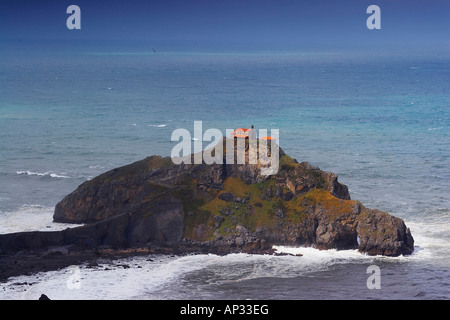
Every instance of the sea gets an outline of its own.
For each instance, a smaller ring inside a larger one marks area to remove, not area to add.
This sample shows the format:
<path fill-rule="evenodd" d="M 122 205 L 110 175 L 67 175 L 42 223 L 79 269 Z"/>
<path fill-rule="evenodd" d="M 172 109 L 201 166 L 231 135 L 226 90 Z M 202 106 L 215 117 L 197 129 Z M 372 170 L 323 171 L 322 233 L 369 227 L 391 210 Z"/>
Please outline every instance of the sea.
<path fill-rule="evenodd" d="M 96 265 L 81 264 L 58 270 L 10 278 L 0 285 L 0 299 L 37 299 L 43 293 L 52 299 L 175 299 L 186 300 L 209 299 L 267 300 L 334 299 L 450 299 L 450 49 L 428 46 L 417 47 L 343 48 L 311 47 L 285 51 L 163 48 L 100 43 L 74 43 L 51 41 L 4 41 L 0 47 L 0 233 L 59 230 L 76 226 L 52 222 L 54 205 L 84 182 L 108 170 L 154 155 L 170 156 L 172 148 L 179 142 L 171 139 L 173 130 L 183 128 L 194 134 L 194 121 L 201 121 L 203 131 L 214 127 L 225 134 L 226 130 L 254 125 L 256 129 L 279 129 L 279 144 L 288 155 L 339 175 L 339 181 L 347 185 L 352 199 L 361 201 L 366 207 L 380 209 L 403 219 L 414 237 L 416 249 L 412 255 L 396 257 L 368 256 L 353 250 L 320 250 L 302 247 L 276 247 L 277 251 L 303 255 L 293 256 L 234 254 L 220 256 L 209 254 L 176 256 L 170 255 L 148 255 L 112 261 L 99 260 Z"/>

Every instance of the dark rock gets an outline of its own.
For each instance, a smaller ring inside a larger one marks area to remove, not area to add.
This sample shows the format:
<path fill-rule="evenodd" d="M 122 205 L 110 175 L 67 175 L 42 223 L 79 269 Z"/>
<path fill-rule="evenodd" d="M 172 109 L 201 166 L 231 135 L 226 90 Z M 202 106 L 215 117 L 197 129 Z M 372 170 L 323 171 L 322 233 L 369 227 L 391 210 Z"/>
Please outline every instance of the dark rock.
<path fill-rule="evenodd" d="M 359 251 L 372 255 L 381 255 L 392 256 L 407 255 L 412 253 L 414 249 L 414 241 L 409 229 L 400 218 L 394 217 L 384 212 L 378 210 L 364 209 L 359 216 L 358 219 L 357 233 L 359 238 Z"/>
<path fill-rule="evenodd" d="M 269 200 L 274 196 L 272 188 L 271 189 L 270 187 L 265 190 L 264 191 L 261 196 L 261 199 L 265 200 Z"/>
<path fill-rule="evenodd" d="M 38 300 L 51 300 L 47 295 L 43 294 L 42 293 Z"/>
<path fill-rule="evenodd" d="M 224 220 L 225 220 L 223 216 L 214 216 L 214 220 L 216 221 L 215 228 L 219 228 Z"/>
<path fill-rule="evenodd" d="M 220 214 L 222 214 L 224 216 L 228 216 L 234 213 L 235 212 L 232 212 L 230 208 L 226 207 L 228 208 L 221 209 L 219 210 Z"/>
<path fill-rule="evenodd" d="M 234 201 L 234 195 L 231 193 L 224 192 L 226 193 L 222 193 L 219 195 L 219 199 L 229 202 Z"/>
<path fill-rule="evenodd" d="M 281 198 L 283 195 L 283 190 L 281 186 L 278 186 L 276 192 L 276 197 L 277 197 Z"/>
<path fill-rule="evenodd" d="M 291 192 L 289 191 L 285 193 L 283 193 L 281 197 L 284 199 L 282 200 L 289 201 L 294 197 L 294 194 Z"/>
<path fill-rule="evenodd" d="M 277 256 L 288 256 L 301 257 L 304 255 L 300 254 L 295 254 L 283 252 L 276 252 L 272 255 Z"/>
<path fill-rule="evenodd" d="M 281 218 L 284 218 L 285 216 L 285 214 L 283 210 L 279 208 L 274 211 L 275 215 Z"/>
<path fill-rule="evenodd" d="M 174 165 L 171 159 L 153 156 L 125 166 L 111 170 L 82 184 L 58 203 L 55 208 L 54 221 L 59 222 L 82 223 L 86 225 L 60 231 L 24 232 L 0 235 L 0 256 L 14 259 L 17 268 L 40 269 L 60 264 L 73 263 L 76 255 L 96 256 L 100 247 L 115 250 L 146 247 L 158 252 L 215 252 L 219 254 L 234 252 L 262 253 L 270 251 L 272 245 L 313 246 L 320 249 L 358 249 L 363 253 L 394 256 L 412 253 L 414 242 L 410 232 L 402 220 L 382 211 L 367 209 L 358 202 L 350 200 L 348 188 L 339 182 L 335 174 L 322 171 L 305 162 L 300 163 L 288 156 L 280 149 L 280 171 L 272 176 L 261 176 L 258 165 L 213 164 L 188 164 Z M 15 257 L 21 252 L 34 258 L 39 264 L 28 263 L 26 259 Z M 0 273 L 9 274 L 5 267 L 0 266 Z M 225 216 L 227 223 L 224 227 Z"/>
<path fill-rule="evenodd" d="M 214 216 L 214 220 L 218 222 L 223 222 L 225 220 L 224 217 L 220 216 Z"/>
<path fill-rule="evenodd" d="M 249 233 L 248 229 L 241 225 L 237 225 L 235 228 L 236 231 L 242 234 L 247 234 Z"/>
<path fill-rule="evenodd" d="M 243 246 L 245 242 L 245 239 L 242 237 L 237 237 L 235 240 L 235 245 L 239 247 Z"/>

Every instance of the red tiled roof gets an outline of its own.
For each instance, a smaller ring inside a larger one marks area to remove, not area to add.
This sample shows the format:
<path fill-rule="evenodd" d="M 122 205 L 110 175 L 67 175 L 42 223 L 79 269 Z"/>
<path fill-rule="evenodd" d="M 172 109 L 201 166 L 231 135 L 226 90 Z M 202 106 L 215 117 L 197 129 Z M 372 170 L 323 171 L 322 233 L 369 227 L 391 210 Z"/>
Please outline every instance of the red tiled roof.
<path fill-rule="evenodd" d="M 246 132 L 252 129 L 242 128 L 238 128 L 234 130 L 233 133 L 237 131 L 241 131 L 239 130 Z"/>

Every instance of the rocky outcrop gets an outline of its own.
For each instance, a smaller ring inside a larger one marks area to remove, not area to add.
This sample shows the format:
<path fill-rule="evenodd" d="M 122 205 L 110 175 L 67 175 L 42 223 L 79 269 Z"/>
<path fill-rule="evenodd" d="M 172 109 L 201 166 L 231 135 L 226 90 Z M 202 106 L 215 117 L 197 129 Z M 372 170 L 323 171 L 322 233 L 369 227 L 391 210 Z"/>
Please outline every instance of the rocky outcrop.
<path fill-rule="evenodd" d="M 181 201 L 171 197 L 166 197 L 153 202 L 154 214 L 127 212 L 108 219 L 74 228 L 70 228 L 60 231 L 42 232 L 38 231 L 30 232 L 22 232 L 0 235 L 0 254 L 13 254 L 20 251 L 29 250 L 36 250 L 53 247 L 70 246 L 71 250 L 77 250 L 92 249 L 100 247 L 122 248 L 135 247 L 151 243 L 155 245 L 174 245 L 181 241 L 183 237 L 184 214 Z"/>
<path fill-rule="evenodd" d="M 67 252 L 106 248 L 121 249 L 141 247 L 157 247 L 169 248 L 173 252 L 206 252 L 222 254 L 233 252 L 268 253 L 273 245 L 313 246 L 319 249 L 357 249 L 366 254 L 395 256 L 412 253 L 414 240 L 402 220 L 380 211 L 366 208 L 359 202 L 351 199 L 347 187 L 339 182 L 335 174 L 323 171 L 305 162 L 299 163 L 280 150 L 280 165 L 278 173 L 271 176 L 259 175 L 259 164 L 185 164 L 175 165 L 170 158 L 152 156 L 129 165 L 114 169 L 84 183 L 58 203 L 55 209 L 54 220 L 58 222 L 83 223 L 87 225 L 58 232 L 34 232 L 0 235 L 0 254 L 6 255 L 28 250 L 43 250 L 48 254 L 63 254 Z M 48 252 L 49 248 L 62 248 L 63 250 Z"/>
<path fill-rule="evenodd" d="M 176 179 L 185 169 L 185 165 L 174 166 L 170 158 L 162 158 L 158 156 L 153 156 L 129 165 L 111 170 L 79 186 L 74 192 L 67 196 L 55 206 L 54 221 L 68 223 L 93 223 L 119 215 L 126 212 L 151 211 L 154 200 L 162 196 L 176 185 Z"/>
<path fill-rule="evenodd" d="M 385 212 L 365 208 L 358 217 L 357 233 L 359 238 L 359 250 L 370 255 L 376 255 L 397 256 L 401 254 L 407 255 L 413 253 L 414 241 L 410 231 L 401 219 L 390 215 Z"/>

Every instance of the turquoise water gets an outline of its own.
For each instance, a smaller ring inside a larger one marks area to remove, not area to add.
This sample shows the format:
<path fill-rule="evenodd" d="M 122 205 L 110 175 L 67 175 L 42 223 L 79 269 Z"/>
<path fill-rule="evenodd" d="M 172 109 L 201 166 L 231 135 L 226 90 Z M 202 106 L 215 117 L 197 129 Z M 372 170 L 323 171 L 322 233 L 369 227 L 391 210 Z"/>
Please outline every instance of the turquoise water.
<path fill-rule="evenodd" d="M 364 263 L 380 263 L 386 284 L 385 289 L 360 295 L 365 298 L 424 299 L 449 298 L 450 154 L 450 58 L 448 51 L 402 50 L 378 52 L 358 50 L 310 50 L 302 52 L 237 52 L 231 53 L 126 51 L 113 48 L 28 47 L 11 45 L 0 51 L 0 232 L 64 227 L 51 223 L 51 214 L 56 203 L 82 183 L 109 169 L 155 154 L 168 155 L 175 144 L 169 140 L 174 129 L 185 128 L 193 132 L 193 120 L 202 120 L 204 128 L 228 129 L 253 125 L 257 128 L 280 129 L 280 147 L 300 161 L 306 161 L 339 175 L 339 180 L 349 186 L 351 197 L 370 207 L 386 211 L 404 219 L 416 240 L 416 252 L 410 257 L 382 260 L 353 259 L 353 251 L 347 259 L 324 255 L 323 269 L 315 272 L 304 263 L 305 273 L 287 272 L 288 281 L 279 269 L 270 274 L 253 267 L 239 282 L 227 273 L 213 272 L 221 281 L 211 282 L 211 263 L 180 275 L 188 287 L 193 275 L 202 281 L 206 298 L 261 297 L 261 291 L 279 281 L 291 294 L 279 287 L 273 298 L 309 298 L 302 291 L 293 289 L 293 283 L 320 288 L 324 298 L 358 298 L 350 284 L 355 279 L 366 279 Z M 183 296 L 168 284 L 164 292 L 168 297 L 191 298 L 187 292 Z M 146 288 L 125 297 L 151 298 L 155 292 Z M 316 251 L 310 267 L 321 262 Z M 223 262 L 228 268 L 233 266 L 233 261 Z M 218 287 L 224 290 L 214 296 Z M 402 282 L 396 281 L 401 274 Z"/>

